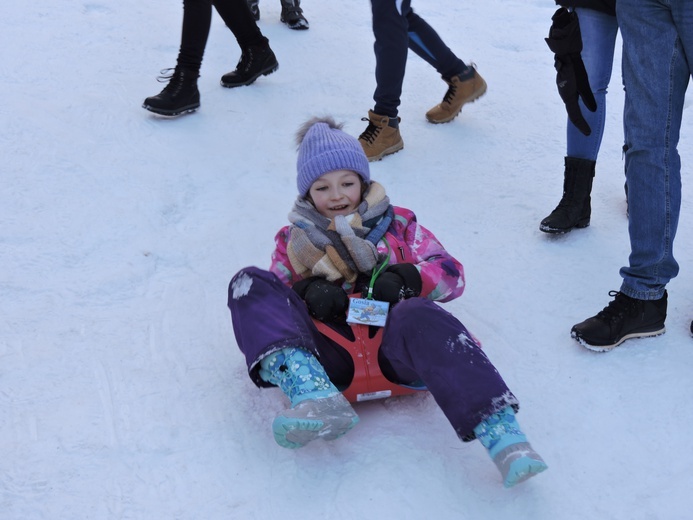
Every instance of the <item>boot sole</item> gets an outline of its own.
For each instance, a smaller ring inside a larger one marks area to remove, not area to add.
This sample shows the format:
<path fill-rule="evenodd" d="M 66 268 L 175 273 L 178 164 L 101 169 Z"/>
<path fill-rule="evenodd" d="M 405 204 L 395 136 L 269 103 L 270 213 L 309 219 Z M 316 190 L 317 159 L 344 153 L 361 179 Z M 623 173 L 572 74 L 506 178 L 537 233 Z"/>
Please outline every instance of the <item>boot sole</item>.
<path fill-rule="evenodd" d="M 472 94 L 469 99 L 462 103 L 458 111 L 446 118 L 437 120 L 431 118 L 427 115 L 426 117 L 429 122 L 433 124 L 443 124 L 451 121 L 455 119 L 461 112 L 465 104 L 473 103 L 487 92 L 487 85 L 485 81 L 484 81 L 483 85 Z"/>
<path fill-rule="evenodd" d="M 309 25 L 307 21 L 302 21 L 291 23 L 282 18 L 280 18 L 280 22 L 284 24 L 289 28 L 293 30 L 307 30 L 309 29 Z"/>
<path fill-rule="evenodd" d="M 158 115 L 169 117 L 174 117 L 188 113 L 195 112 L 200 106 L 199 102 L 198 104 L 189 105 L 180 109 L 174 110 L 169 110 L 161 109 L 145 104 L 141 107 L 149 111 Z"/>
<path fill-rule="evenodd" d="M 247 81 L 243 83 L 233 83 L 235 84 L 225 83 L 222 79 L 220 83 L 223 87 L 228 88 L 232 88 L 249 85 L 253 83 L 261 76 L 267 76 L 273 73 L 279 68 L 279 64 L 275 62 L 275 64 L 263 70 L 256 75 L 251 78 Z"/>
<path fill-rule="evenodd" d="M 293 449 L 299 448 L 317 439 L 322 439 L 328 441 L 334 440 L 342 436 L 352 429 L 360 420 L 342 393 L 327 398 L 314 400 L 307 400 L 299 404 L 294 408 L 281 413 L 276 416 L 272 426 L 275 439 L 278 444 L 283 447 Z"/>
<path fill-rule="evenodd" d="M 504 481 L 504 487 L 508 488 L 512 487 L 529 479 L 544 471 L 549 467 L 541 460 L 529 458 L 525 460 L 520 459 L 513 462 L 510 467 L 508 475 Z"/>
<path fill-rule="evenodd" d="M 512 487 L 546 470 L 548 467 L 541 457 L 534 451 L 530 444 L 526 442 L 522 442 L 508 446 L 495 455 L 493 460 L 504 479 L 504 486 L 507 488 Z"/>
<path fill-rule="evenodd" d="M 371 157 L 367 157 L 369 162 L 374 162 L 382 160 L 385 156 L 394 154 L 403 149 L 404 147 L 403 141 L 400 142 L 386 149 L 378 155 Z"/>
<path fill-rule="evenodd" d="M 589 343 L 575 332 L 571 331 L 571 337 L 575 339 L 580 344 L 587 349 L 596 352 L 608 352 L 619 346 L 628 339 L 655 337 L 663 334 L 667 331 L 664 326 L 659 329 L 652 331 L 646 331 L 636 332 L 626 335 L 614 344 L 608 345 L 594 345 Z"/>
<path fill-rule="evenodd" d="M 564 234 L 569 232 L 573 229 L 582 229 L 590 226 L 590 222 L 589 220 L 586 222 L 581 222 L 569 228 L 555 228 L 548 226 L 540 224 L 539 229 L 543 232 L 551 234 Z"/>

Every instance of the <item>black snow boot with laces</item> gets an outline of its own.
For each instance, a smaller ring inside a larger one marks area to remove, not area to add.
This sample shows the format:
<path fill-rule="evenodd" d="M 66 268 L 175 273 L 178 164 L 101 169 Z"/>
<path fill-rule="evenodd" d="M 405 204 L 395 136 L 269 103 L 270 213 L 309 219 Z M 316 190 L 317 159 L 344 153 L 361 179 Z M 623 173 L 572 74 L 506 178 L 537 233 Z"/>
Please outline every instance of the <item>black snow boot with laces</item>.
<path fill-rule="evenodd" d="M 623 343 L 626 339 L 656 336 L 665 333 L 665 322 L 667 314 L 667 302 L 668 296 L 666 290 L 660 299 L 654 300 L 644 300 L 632 298 L 620 292 L 612 291 L 608 294 L 614 298 L 605 308 L 594 316 L 578 324 L 574 325 L 570 335 L 586 348 L 594 351 L 603 352 L 609 351 Z"/>
<path fill-rule="evenodd" d="M 242 49 L 241 57 L 235 70 L 222 76 L 221 81 L 221 85 L 228 88 L 243 86 L 252 84 L 256 79 L 262 75 L 269 75 L 278 69 L 278 63 L 275 55 L 267 42 L 263 43 L 265 44 L 249 46 Z"/>
<path fill-rule="evenodd" d="M 173 69 L 163 70 L 162 75 L 157 80 L 161 82 L 168 81 L 167 85 L 158 95 L 146 98 L 142 106 L 146 109 L 157 114 L 167 116 L 176 116 L 188 112 L 194 112 L 200 105 L 200 96 L 197 84 L 199 73 L 179 67 Z M 166 75 L 167 72 L 173 70 L 172 74 Z"/>

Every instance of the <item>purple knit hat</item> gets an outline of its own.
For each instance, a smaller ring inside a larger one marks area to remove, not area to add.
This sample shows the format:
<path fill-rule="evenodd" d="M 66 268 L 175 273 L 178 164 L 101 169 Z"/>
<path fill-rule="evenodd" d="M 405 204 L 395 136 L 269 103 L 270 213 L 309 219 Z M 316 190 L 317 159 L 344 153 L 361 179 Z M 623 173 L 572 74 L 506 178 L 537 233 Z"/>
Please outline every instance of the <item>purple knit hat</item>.
<path fill-rule="evenodd" d="M 338 170 L 351 170 L 358 174 L 366 184 L 370 183 L 369 163 L 361 145 L 356 138 L 342 131 L 343 124 L 338 124 L 330 117 L 323 118 L 313 118 L 302 125 L 297 134 L 298 153 L 297 164 L 297 186 L 301 198 L 306 196 L 313 182 L 326 173 Z"/>

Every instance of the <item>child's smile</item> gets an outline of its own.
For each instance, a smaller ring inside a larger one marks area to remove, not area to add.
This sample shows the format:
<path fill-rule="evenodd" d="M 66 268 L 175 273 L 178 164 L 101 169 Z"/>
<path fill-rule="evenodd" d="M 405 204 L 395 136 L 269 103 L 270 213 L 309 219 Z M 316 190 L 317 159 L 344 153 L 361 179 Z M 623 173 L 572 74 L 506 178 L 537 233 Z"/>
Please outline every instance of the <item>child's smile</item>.
<path fill-rule="evenodd" d="M 359 175 L 350 170 L 336 170 L 323 175 L 312 184 L 309 193 L 314 205 L 320 214 L 328 218 L 333 218 L 338 215 L 348 215 L 355 212 L 361 202 L 361 183 Z"/>

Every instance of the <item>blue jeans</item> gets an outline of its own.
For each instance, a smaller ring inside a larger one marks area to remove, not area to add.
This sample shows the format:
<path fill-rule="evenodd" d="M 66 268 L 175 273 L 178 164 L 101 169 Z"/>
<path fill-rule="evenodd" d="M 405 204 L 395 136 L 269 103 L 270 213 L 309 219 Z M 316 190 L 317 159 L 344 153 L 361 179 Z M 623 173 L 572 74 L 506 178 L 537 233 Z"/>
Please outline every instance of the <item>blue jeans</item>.
<path fill-rule="evenodd" d="M 589 79 L 591 89 L 597 103 L 597 108 L 596 112 L 590 112 L 579 99 L 580 109 L 592 131 L 590 136 L 585 136 L 568 119 L 567 130 L 567 156 L 596 161 L 599 151 L 603 134 L 606 110 L 606 95 L 612 72 L 614 54 L 618 25 L 616 17 L 596 10 L 585 8 L 576 8 L 583 42 L 583 49 L 581 54 Z"/>
<path fill-rule="evenodd" d="M 685 93 L 690 79 L 693 60 L 693 3 L 689 0 L 618 0 L 617 13 L 623 40 L 623 78 L 626 92 L 624 114 L 625 138 L 627 149 L 625 161 L 629 208 L 629 231 L 631 246 L 629 265 L 620 270 L 623 280 L 621 291 L 631 297 L 648 300 L 662 298 L 667 283 L 678 274 L 679 268 L 673 253 L 673 245 L 678 223 L 681 203 L 681 161 L 677 150 Z"/>

